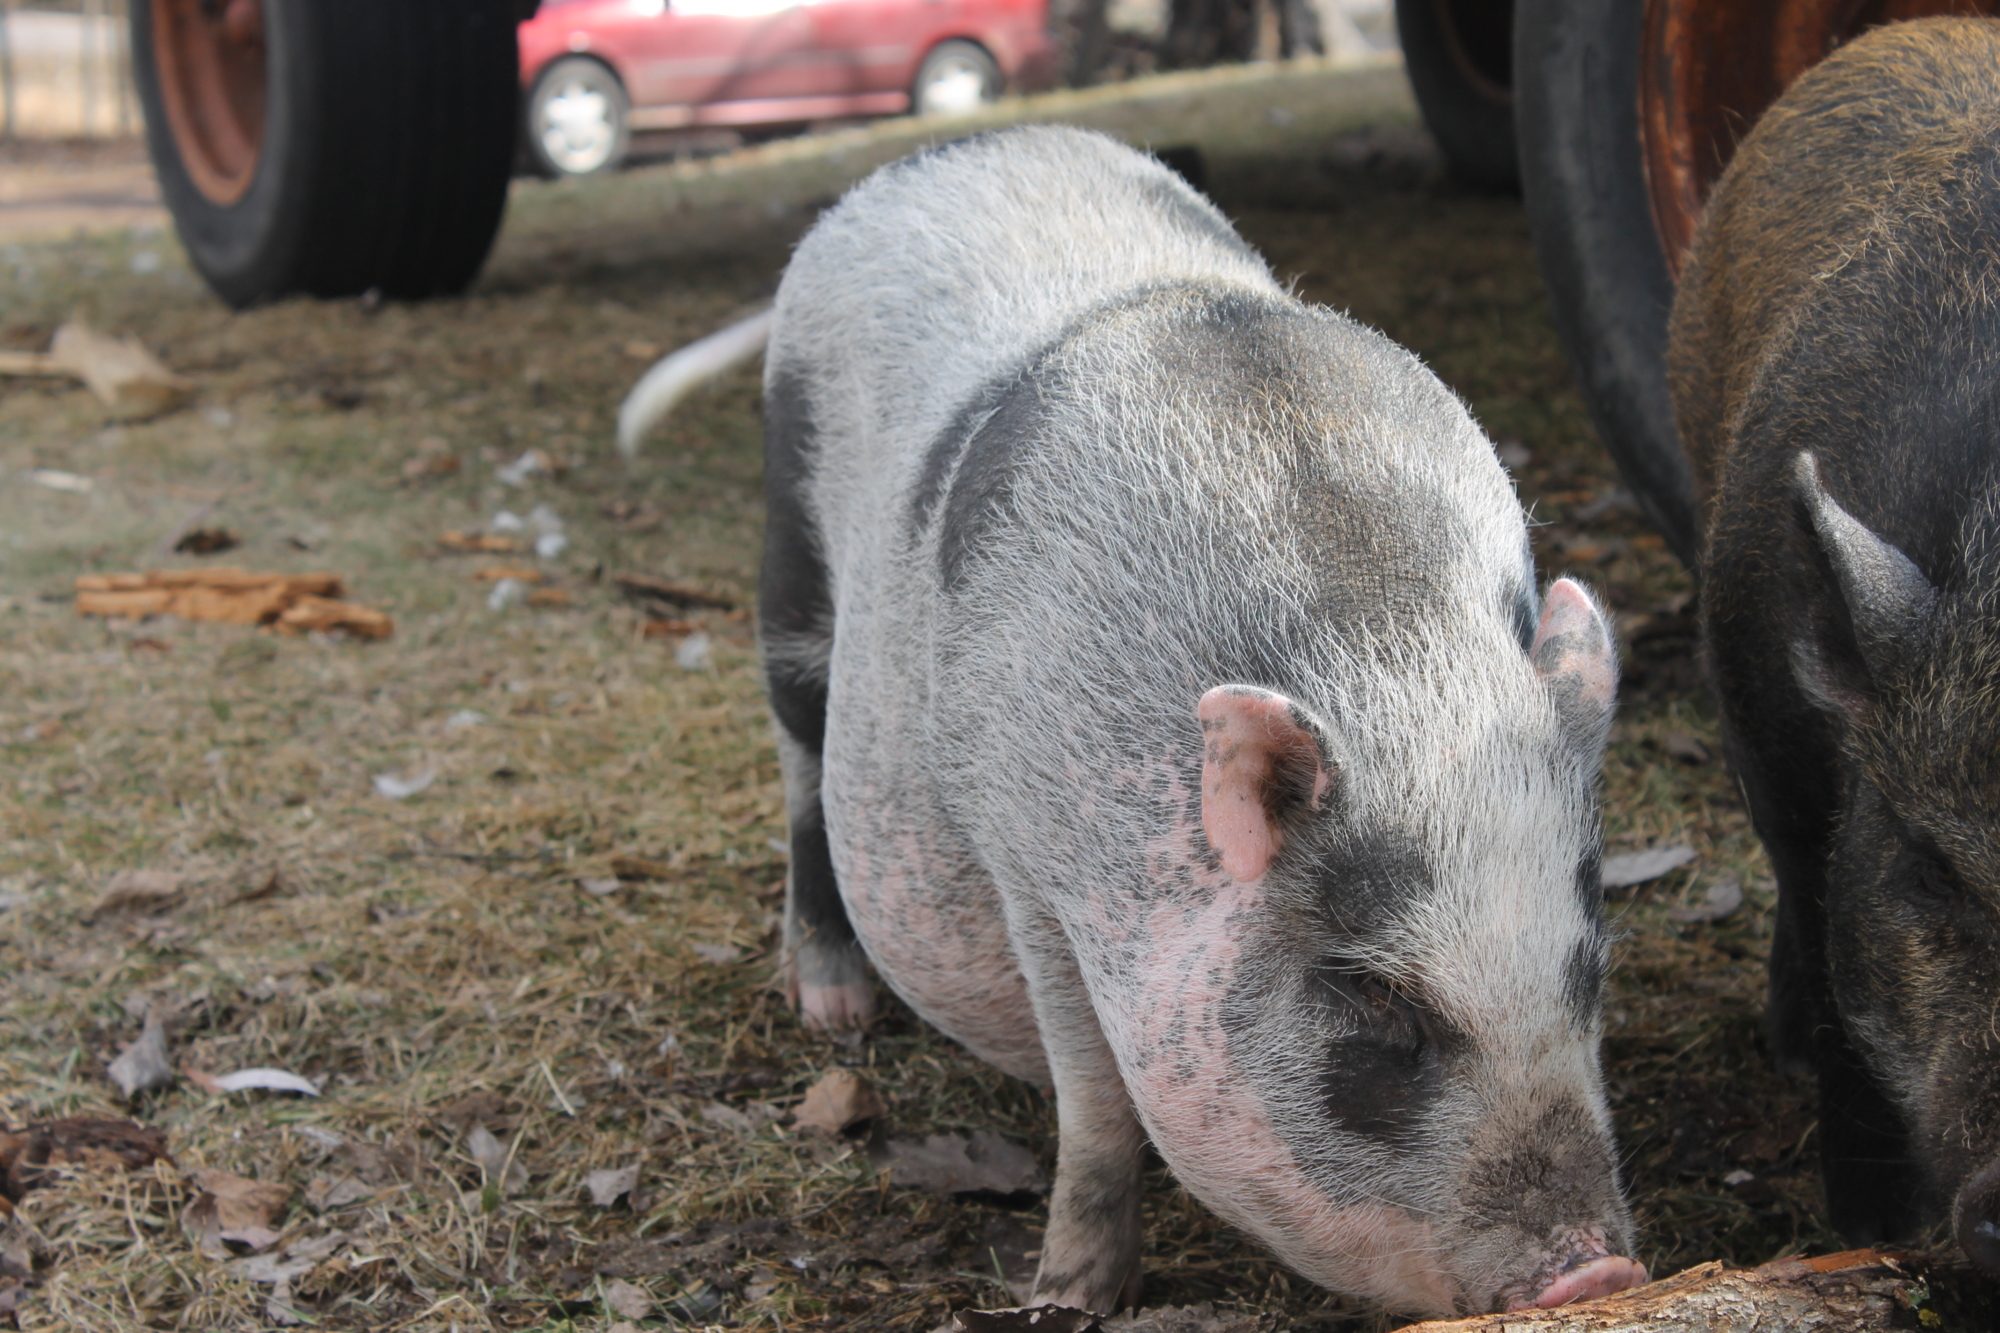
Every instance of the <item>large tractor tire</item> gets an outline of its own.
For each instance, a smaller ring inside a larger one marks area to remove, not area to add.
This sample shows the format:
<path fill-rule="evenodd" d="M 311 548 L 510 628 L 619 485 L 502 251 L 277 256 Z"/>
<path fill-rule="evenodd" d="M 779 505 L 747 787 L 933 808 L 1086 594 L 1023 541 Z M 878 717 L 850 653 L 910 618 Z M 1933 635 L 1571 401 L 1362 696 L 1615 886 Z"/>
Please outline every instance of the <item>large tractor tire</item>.
<path fill-rule="evenodd" d="M 1509 192 L 1519 187 L 1513 108 L 1511 27 L 1514 0 L 1398 0 L 1395 10 L 1397 33 L 1412 91 L 1424 121 L 1455 176 L 1478 189 Z"/>
<path fill-rule="evenodd" d="M 1789 83 L 1843 42 L 1880 23 L 1943 13 L 2000 12 L 2000 0 L 1774 0 L 1726 5 L 1715 0 L 1519 0 L 1514 31 L 1515 124 L 1523 193 L 1555 321 L 1604 441 L 1639 503 L 1681 560 L 1694 568 L 1699 554 L 1699 523 L 1690 473 L 1675 432 L 1665 373 L 1666 325 L 1676 278 L 1708 193 L 1742 136 Z"/>
<path fill-rule="evenodd" d="M 514 155 L 519 99 L 515 27 L 526 8 L 519 0 L 133 0 L 130 11 L 134 76 L 145 115 L 149 149 L 168 209 L 193 264 L 221 298 L 236 308 L 297 294 L 335 298 L 374 290 L 394 299 L 457 293 L 476 277 L 499 227 Z"/>

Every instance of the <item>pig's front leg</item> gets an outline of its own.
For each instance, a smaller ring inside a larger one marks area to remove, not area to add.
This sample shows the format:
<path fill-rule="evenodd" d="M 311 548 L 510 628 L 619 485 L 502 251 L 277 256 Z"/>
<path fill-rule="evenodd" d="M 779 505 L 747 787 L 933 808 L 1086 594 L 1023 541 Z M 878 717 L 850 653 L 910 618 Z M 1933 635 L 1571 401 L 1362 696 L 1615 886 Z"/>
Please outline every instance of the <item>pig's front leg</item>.
<path fill-rule="evenodd" d="M 1056 1095 L 1059 1135 L 1056 1176 L 1033 1296 L 1034 1303 L 1053 1303 L 1108 1315 L 1137 1304 L 1140 1290 L 1140 1180 L 1144 1135 L 1061 928 L 1046 917 L 1014 930 L 1016 950 L 1028 987 Z"/>

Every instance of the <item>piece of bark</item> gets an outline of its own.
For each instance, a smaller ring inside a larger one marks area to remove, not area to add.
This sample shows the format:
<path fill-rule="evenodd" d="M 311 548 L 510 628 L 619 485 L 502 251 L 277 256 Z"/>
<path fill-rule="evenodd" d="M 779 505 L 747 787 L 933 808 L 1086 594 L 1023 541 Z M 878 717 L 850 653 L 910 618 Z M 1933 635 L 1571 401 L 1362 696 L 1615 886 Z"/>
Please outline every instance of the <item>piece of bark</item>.
<path fill-rule="evenodd" d="M 358 638 L 372 640 L 386 639 L 393 634 L 393 619 L 383 612 L 352 602 L 313 596 L 303 596 L 284 609 L 276 619 L 275 626 L 280 632 L 293 633 L 344 631 Z"/>
<path fill-rule="evenodd" d="M 1818 1257 L 1780 1259 L 1753 1269 L 1730 1269 L 1718 1261 L 1704 1263 L 1667 1278 L 1602 1299 L 1544 1310 L 1518 1311 L 1408 1325 L 1398 1333 L 1750 1333 L 1781 1329 L 1791 1333 L 1837 1333 L 1898 1326 L 1898 1319 L 1909 1320 L 1918 1279 L 1895 1254 L 1863 1248 Z"/>
<path fill-rule="evenodd" d="M 188 620 L 275 627 L 284 632 L 301 633 L 312 630 L 344 630 L 364 639 L 382 639 L 394 632 L 391 618 L 378 611 L 339 599 L 344 587 L 338 576 L 326 573 L 291 575 L 226 568 L 171 570 L 79 576 L 75 581 L 78 614 L 134 619 L 169 614 Z"/>
<path fill-rule="evenodd" d="M 685 583 L 641 574 L 614 575 L 613 582 L 621 592 L 636 599 L 658 601 L 680 608 L 701 608 L 726 611 L 734 608 L 735 601 L 708 593 Z"/>

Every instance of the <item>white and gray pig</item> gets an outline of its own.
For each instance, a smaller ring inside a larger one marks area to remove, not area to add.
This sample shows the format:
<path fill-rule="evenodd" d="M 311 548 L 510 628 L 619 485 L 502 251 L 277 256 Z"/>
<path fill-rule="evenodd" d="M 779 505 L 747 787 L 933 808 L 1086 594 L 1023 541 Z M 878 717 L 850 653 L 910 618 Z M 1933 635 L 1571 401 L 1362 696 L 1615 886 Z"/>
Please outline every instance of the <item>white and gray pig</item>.
<path fill-rule="evenodd" d="M 788 796 L 792 854 L 786 931 L 805 1021 L 820 1027 L 865 1022 L 872 1007 L 864 960 L 922 1017 L 1001 1069 L 1054 1090 L 1060 1130 L 1056 1181 L 1034 1299 L 1106 1311 L 1137 1298 L 1142 1150 L 1148 1139 L 1193 1194 L 1316 1282 L 1415 1315 L 1559 1304 L 1643 1282 L 1618 1175 L 1598 1056 L 1607 944 L 1599 907 L 1597 773 L 1613 703 L 1617 659 L 1603 613 L 1566 578 L 1537 600 L 1521 508 L 1487 441 L 1454 397 L 1408 353 L 1347 318 L 1293 299 L 1214 207 L 1154 160 L 1092 133 L 1046 128 L 1000 132 L 933 150 L 875 173 L 822 218 L 795 252 L 770 317 L 765 392 L 769 513 L 759 623 Z M 763 334 L 760 323 L 733 330 L 693 360 L 729 360 Z"/>

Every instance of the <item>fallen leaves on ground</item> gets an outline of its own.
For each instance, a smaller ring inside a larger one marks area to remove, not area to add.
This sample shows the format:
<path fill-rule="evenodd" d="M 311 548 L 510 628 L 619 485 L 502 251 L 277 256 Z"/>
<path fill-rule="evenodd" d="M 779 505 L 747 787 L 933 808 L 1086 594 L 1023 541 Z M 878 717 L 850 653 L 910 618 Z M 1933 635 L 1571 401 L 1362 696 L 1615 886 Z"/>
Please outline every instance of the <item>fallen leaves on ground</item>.
<path fill-rule="evenodd" d="M 193 1070 L 186 1071 L 189 1081 L 210 1094 L 224 1094 L 252 1090 L 292 1093 L 313 1097 L 320 1096 L 320 1088 L 309 1080 L 287 1071 L 265 1067 L 254 1067 L 216 1076 Z"/>
<path fill-rule="evenodd" d="M 176 1077 L 167 1050 L 164 1026 L 157 1012 L 148 1012 L 140 1036 L 126 1046 L 108 1067 L 107 1073 L 129 1101 L 142 1093 L 171 1085 Z"/>
<path fill-rule="evenodd" d="M 833 1135 L 883 1114 L 887 1108 L 872 1086 L 854 1070 L 835 1069 L 818 1080 L 807 1092 L 793 1116 L 793 1125 L 806 1132 Z"/>
<path fill-rule="evenodd" d="M 609 1312 L 623 1318 L 636 1321 L 647 1319 L 654 1313 L 655 1304 L 651 1296 L 642 1288 L 631 1282 L 620 1279 L 609 1282 L 604 1288 L 604 1304 Z"/>
<path fill-rule="evenodd" d="M 875 1150 L 874 1161 L 889 1171 L 891 1184 L 946 1195 L 984 1193 L 1004 1196 L 1042 1192 L 1046 1182 L 1034 1154 L 1022 1145 L 993 1132 L 981 1130 L 970 1134 L 931 1134 L 922 1139 L 891 1139 Z"/>
<path fill-rule="evenodd" d="M 480 567 L 472 576 L 475 580 L 486 582 L 497 582 L 508 580 L 529 584 L 538 584 L 543 581 L 544 572 L 534 566 L 518 565 L 494 565 Z"/>
<path fill-rule="evenodd" d="M 593 1204 L 599 1208 L 612 1208 L 621 1199 L 631 1195 L 637 1187 L 640 1166 L 635 1164 L 622 1168 L 609 1168 L 592 1171 L 586 1176 L 585 1185 Z"/>
<path fill-rule="evenodd" d="M 182 1228 L 199 1251 L 210 1258 L 225 1259 L 246 1251 L 253 1253 L 268 1249 L 280 1239 L 278 1227 L 292 1191 L 284 1185 L 264 1183 L 220 1169 L 200 1168 L 189 1173 L 197 1193 L 182 1214 Z"/>
<path fill-rule="evenodd" d="M 480 1167 L 487 1181 L 504 1196 L 520 1189 L 527 1183 L 528 1175 L 521 1163 L 513 1159 L 509 1147 L 482 1124 L 474 1124 L 467 1137 L 466 1146 L 468 1153 Z"/>
<path fill-rule="evenodd" d="M 1699 898 L 1685 905 L 1668 909 L 1667 915 L 1674 921 L 1685 923 L 1705 923 L 1724 919 L 1735 913 L 1743 904 L 1744 894 L 1741 882 L 1736 876 L 1723 876 L 1710 881 L 1705 885 Z"/>
<path fill-rule="evenodd" d="M 132 1121 L 81 1117 L 34 1123 L 17 1130 L 0 1130 L 0 1198 L 19 1199 L 26 1191 L 42 1184 L 63 1168 L 72 1166 L 139 1170 L 168 1157 L 165 1137 L 160 1132 Z"/>
<path fill-rule="evenodd" d="M 386 639 L 393 631 L 393 621 L 382 612 L 340 599 L 343 589 L 341 578 L 328 572 L 293 575 L 225 568 L 85 575 L 74 580 L 78 614 L 135 619 L 167 614 L 188 620 L 270 627 L 293 633 L 342 630 L 362 639 Z"/>
<path fill-rule="evenodd" d="M 1163 1307 L 1102 1318 L 1079 1310 L 1052 1305 L 991 1310 L 966 1309 L 955 1312 L 950 1327 L 953 1333 L 1265 1333 L 1276 1325 L 1264 1316 L 1216 1310 L 1210 1303 L 1191 1306 Z"/>
<path fill-rule="evenodd" d="M 666 862 L 634 854 L 618 854 L 611 857 L 610 866 L 613 874 L 623 881 L 665 881 L 673 875 L 673 869 Z"/>
<path fill-rule="evenodd" d="M 1697 855 L 1689 845 L 1677 844 L 1606 856 L 1602 863 L 1602 887 L 1607 892 L 1636 886 L 1656 880 L 1694 861 Z"/>
<path fill-rule="evenodd" d="M 82 381 L 120 419 L 137 421 L 159 415 L 183 405 L 193 393 L 193 384 L 169 370 L 135 339 L 115 337 L 98 332 L 80 319 L 70 319 L 57 329 L 48 352 L 44 357 L 16 359 L 13 363 L 24 373 L 65 375 Z"/>
<path fill-rule="evenodd" d="M 229 529 L 217 527 L 197 527 L 183 534 L 174 543 L 172 549 L 177 553 L 201 556 L 218 554 L 235 548 L 241 544 L 240 538 Z"/>
<path fill-rule="evenodd" d="M 124 913 L 153 913 L 167 909 L 179 901 L 187 877 L 178 873 L 152 869 L 136 869 L 115 873 L 107 883 L 105 891 L 91 910 L 90 919 Z"/>

